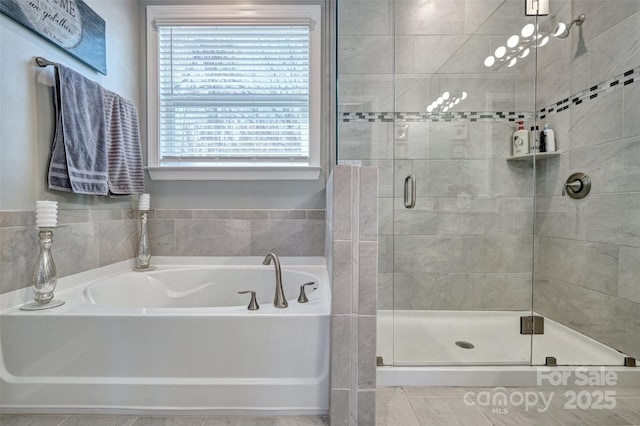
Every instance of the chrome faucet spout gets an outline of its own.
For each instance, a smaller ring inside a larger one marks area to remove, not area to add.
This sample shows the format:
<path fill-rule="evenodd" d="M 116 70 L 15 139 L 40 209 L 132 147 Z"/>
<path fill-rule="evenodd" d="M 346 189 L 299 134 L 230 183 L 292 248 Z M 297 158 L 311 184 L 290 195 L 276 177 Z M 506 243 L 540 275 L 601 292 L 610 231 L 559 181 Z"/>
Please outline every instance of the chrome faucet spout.
<path fill-rule="evenodd" d="M 288 307 L 288 303 L 286 299 L 283 291 L 282 282 L 281 269 L 280 262 L 276 254 L 272 253 L 268 253 L 265 257 L 263 261 L 263 265 L 269 265 L 272 260 L 275 267 L 276 280 L 276 284 L 274 302 L 274 306 L 277 308 L 284 308 Z"/>

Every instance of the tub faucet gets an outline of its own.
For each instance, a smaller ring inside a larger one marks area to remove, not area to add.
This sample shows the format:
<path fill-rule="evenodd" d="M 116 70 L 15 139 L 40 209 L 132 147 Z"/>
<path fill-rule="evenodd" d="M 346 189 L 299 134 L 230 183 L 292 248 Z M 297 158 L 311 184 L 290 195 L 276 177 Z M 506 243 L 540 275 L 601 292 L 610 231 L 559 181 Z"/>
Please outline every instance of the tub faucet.
<path fill-rule="evenodd" d="M 272 253 L 268 253 L 265 257 L 263 261 L 263 265 L 269 265 L 273 259 L 273 262 L 275 267 L 276 281 L 276 285 L 274 301 L 274 306 L 277 308 L 284 308 L 289 307 L 283 291 L 282 285 L 281 268 L 279 260 L 276 254 Z"/>

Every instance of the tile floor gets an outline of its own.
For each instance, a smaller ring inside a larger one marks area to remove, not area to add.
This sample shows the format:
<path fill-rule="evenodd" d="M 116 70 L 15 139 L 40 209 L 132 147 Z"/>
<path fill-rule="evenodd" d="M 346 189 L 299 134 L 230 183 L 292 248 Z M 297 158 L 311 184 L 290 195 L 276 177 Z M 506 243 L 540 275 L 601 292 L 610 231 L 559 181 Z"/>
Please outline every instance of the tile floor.
<path fill-rule="evenodd" d="M 377 389 L 376 420 L 377 426 L 455 426 L 486 426 L 490 425 L 519 426 L 533 425 L 552 426 L 609 426 L 640 425 L 640 387 L 627 388 L 611 387 L 565 388 L 473 388 L 451 387 L 382 387 Z M 215 426 L 219 425 L 236 426 L 317 426 L 328 425 L 327 417 L 289 417 L 285 416 L 275 417 L 153 416 L 51 415 L 1 415 L 0 422 L 1 426 Z M 501 405 L 498 396 L 506 397 L 506 405 Z"/>
<path fill-rule="evenodd" d="M 377 401 L 376 420 L 377 426 L 400 426 L 443 425 L 480 426 L 499 425 L 520 426 L 533 425 L 556 426 L 605 426 L 640 425 L 640 387 L 628 388 L 595 387 L 583 388 L 547 388 L 543 387 L 517 388 L 473 388 L 451 387 L 389 387 L 377 389 Z M 500 405 L 500 401 L 493 398 L 500 395 L 506 396 L 506 405 Z"/>

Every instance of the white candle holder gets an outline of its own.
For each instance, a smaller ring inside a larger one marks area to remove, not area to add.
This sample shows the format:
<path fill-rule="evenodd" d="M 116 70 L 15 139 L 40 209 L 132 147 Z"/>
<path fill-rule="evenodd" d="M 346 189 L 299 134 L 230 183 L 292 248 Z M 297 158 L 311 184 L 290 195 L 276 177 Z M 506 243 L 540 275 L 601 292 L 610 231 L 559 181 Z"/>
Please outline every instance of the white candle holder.
<path fill-rule="evenodd" d="M 39 229 L 39 240 L 40 252 L 33 273 L 32 280 L 35 301 L 22 306 L 20 310 L 31 311 L 49 309 L 64 305 L 64 301 L 54 299 L 54 290 L 57 284 L 56 269 L 51 252 L 52 241 L 53 232 L 52 228 L 43 228 Z"/>
<path fill-rule="evenodd" d="M 137 260 L 137 266 L 132 271 L 142 272 L 156 269 L 156 266 L 150 265 L 150 247 L 147 228 L 148 216 L 148 211 L 141 211 L 141 230 L 140 237 Z"/>

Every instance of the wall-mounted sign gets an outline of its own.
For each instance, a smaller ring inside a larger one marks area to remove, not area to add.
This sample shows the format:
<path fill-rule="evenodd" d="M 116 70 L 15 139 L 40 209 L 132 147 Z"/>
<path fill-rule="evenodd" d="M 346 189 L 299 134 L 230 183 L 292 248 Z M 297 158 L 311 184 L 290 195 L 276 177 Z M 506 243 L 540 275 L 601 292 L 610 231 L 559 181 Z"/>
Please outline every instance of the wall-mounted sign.
<path fill-rule="evenodd" d="M 0 12 L 6 15 L 27 28 L 65 50 L 70 54 L 101 73 L 106 75 L 106 60 L 105 21 L 81 0 L 0 0 Z"/>

